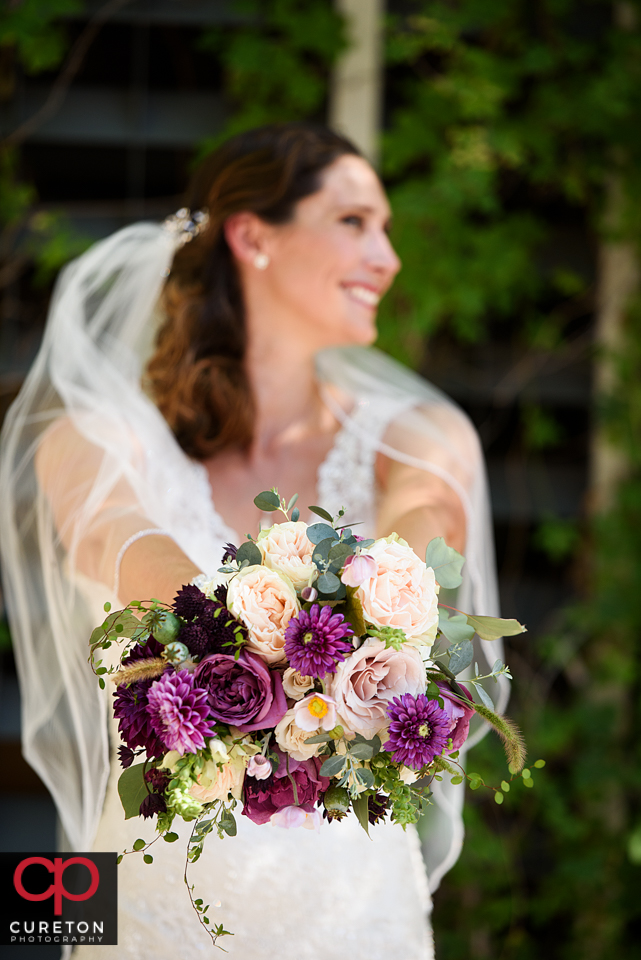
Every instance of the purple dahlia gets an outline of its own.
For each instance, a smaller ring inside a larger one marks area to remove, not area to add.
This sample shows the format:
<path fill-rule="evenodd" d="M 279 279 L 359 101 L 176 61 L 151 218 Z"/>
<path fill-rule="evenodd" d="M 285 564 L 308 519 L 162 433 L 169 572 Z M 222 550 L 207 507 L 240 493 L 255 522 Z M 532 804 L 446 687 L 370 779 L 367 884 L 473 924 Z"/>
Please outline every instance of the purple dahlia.
<path fill-rule="evenodd" d="M 430 700 L 423 694 L 416 696 L 408 693 L 392 699 L 387 707 L 387 713 L 391 720 L 388 731 L 390 737 L 383 746 L 386 751 L 392 754 L 394 760 L 416 770 L 429 763 L 446 748 L 450 730 L 450 719 L 446 711 L 441 709 L 436 701 Z"/>
<path fill-rule="evenodd" d="M 337 664 L 345 659 L 353 650 L 350 639 L 353 634 L 353 629 L 340 613 L 332 614 L 332 607 L 313 604 L 309 611 L 301 610 L 297 617 L 290 620 L 285 631 L 285 652 L 291 667 L 298 671 L 301 675 L 321 678 L 335 670 Z"/>
<path fill-rule="evenodd" d="M 166 673 L 152 684 L 148 694 L 149 712 L 155 730 L 167 749 L 178 751 L 181 755 L 187 752 L 193 753 L 205 747 L 205 736 L 212 737 L 214 733 L 211 723 L 207 718 L 209 713 L 206 691 L 195 687 L 193 676 L 184 670 L 176 673 Z"/>
<path fill-rule="evenodd" d="M 148 679 L 134 682 L 129 685 L 119 685 L 114 695 L 114 715 L 119 722 L 119 733 L 126 746 L 119 749 L 120 760 L 124 768 L 132 764 L 136 749 L 143 748 L 149 758 L 157 758 L 164 755 L 166 748 L 162 740 L 158 737 L 149 714 L 148 693 L 154 680 Z M 139 660 L 159 656 L 164 648 L 152 636 L 146 644 L 137 644 L 122 662 L 125 667 Z"/>
<path fill-rule="evenodd" d="M 247 639 L 247 628 L 230 613 L 226 606 L 227 586 L 219 585 L 214 591 L 215 599 L 208 598 L 196 585 L 184 585 L 175 597 L 173 607 L 175 614 L 186 622 L 178 638 L 188 649 L 193 656 L 200 659 L 210 654 L 229 651 L 235 647 L 237 635 Z"/>

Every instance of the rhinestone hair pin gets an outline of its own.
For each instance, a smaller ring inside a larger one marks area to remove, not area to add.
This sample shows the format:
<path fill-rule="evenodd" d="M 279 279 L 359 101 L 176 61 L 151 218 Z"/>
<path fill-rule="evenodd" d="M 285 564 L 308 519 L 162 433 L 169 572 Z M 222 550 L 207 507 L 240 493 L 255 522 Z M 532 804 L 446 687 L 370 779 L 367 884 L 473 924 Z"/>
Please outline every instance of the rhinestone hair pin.
<path fill-rule="evenodd" d="M 210 216 L 206 210 L 199 210 L 192 213 L 188 208 L 184 207 L 173 214 L 166 218 L 162 226 L 175 237 L 179 245 L 183 245 L 198 236 L 206 227 Z"/>

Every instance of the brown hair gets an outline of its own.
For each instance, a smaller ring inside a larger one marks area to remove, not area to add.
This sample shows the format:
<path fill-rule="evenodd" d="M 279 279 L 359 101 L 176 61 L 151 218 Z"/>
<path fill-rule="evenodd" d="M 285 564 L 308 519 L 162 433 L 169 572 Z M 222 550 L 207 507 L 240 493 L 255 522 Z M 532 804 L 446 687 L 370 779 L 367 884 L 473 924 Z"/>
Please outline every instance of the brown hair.
<path fill-rule="evenodd" d="M 294 123 L 267 126 L 236 135 L 211 154 L 198 170 L 185 200 L 191 211 L 207 209 L 210 219 L 204 232 L 176 252 L 163 297 L 167 318 L 158 335 L 156 348 L 147 368 L 148 384 L 157 405 L 186 453 L 200 459 L 232 447 L 246 451 L 253 438 L 254 402 L 245 367 L 246 329 L 242 291 L 235 262 L 224 236 L 223 225 L 230 215 L 249 210 L 272 225 L 290 221 L 296 202 L 320 189 L 320 173 L 342 155 L 360 153 L 348 140 L 324 127 L 309 124 Z"/>

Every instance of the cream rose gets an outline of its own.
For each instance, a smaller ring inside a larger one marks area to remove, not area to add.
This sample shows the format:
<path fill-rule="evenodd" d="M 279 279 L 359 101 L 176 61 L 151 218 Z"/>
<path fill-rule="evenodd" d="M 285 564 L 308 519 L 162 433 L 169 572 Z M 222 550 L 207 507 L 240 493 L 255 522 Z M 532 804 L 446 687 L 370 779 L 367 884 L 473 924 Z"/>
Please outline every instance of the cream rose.
<path fill-rule="evenodd" d="M 308 525 L 301 521 L 280 523 L 260 532 L 256 543 L 263 557 L 263 562 L 268 568 L 284 573 L 290 580 L 297 591 L 303 590 L 317 570 L 311 559 L 314 545 L 307 536 Z"/>
<path fill-rule="evenodd" d="M 323 744 L 306 744 L 305 740 L 314 734 L 302 729 L 296 725 L 294 709 L 289 709 L 274 731 L 276 741 L 283 751 L 290 755 L 295 760 L 304 761 L 309 759 L 317 754 Z"/>
<path fill-rule="evenodd" d="M 241 799 L 243 782 L 248 761 L 260 748 L 249 742 L 231 746 L 218 739 L 209 741 L 209 748 L 213 759 L 206 761 L 196 783 L 191 786 L 188 792 L 193 798 L 205 803 L 215 800 L 227 800 L 230 795 L 237 800 Z"/>
<path fill-rule="evenodd" d="M 302 675 L 292 667 L 288 667 L 285 671 L 282 679 L 283 685 L 283 689 L 287 697 L 297 700 L 302 699 L 314 686 L 314 678 L 309 676 Z"/>
<path fill-rule="evenodd" d="M 393 698 L 408 693 L 415 696 L 426 691 L 425 668 L 418 650 L 409 644 L 403 644 L 400 651 L 385 647 L 384 641 L 370 638 L 345 660 L 339 664 L 328 691 L 336 702 L 338 714 L 343 725 L 349 732 L 361 734 L 369 739 L 386 728 L 389 722 L 387 715 L 388 702 Z"/>
<path fill-rule="evenodd" d="M 438 626 L 438 588 L 432 568 L 426 567 L 424 563 L 405 542 L 392 536 L 375 542 L 368 550 L 368 554 L 376 561 L 377 572 L 361 584 L 356 593 L 362 604 L 366 621 L 378 626 L 388 626 L 401 629 L 409 639 L 417 640 L 430 647 L 435 639 Z"/>
<path fill-rule="evenodd" d="M 286 659 L 284 652 L 284 631 L 290 619 L 298 613 L 300 608 L 293 585 L 285 575 L 263 566 L 255 565 L 244 568 L 229 581 L 227 604 L 231 612 L 245 623 L 249 631 L 249 640 L 244 649 L 259 655 L 268 663 L 280 663 Z"/>

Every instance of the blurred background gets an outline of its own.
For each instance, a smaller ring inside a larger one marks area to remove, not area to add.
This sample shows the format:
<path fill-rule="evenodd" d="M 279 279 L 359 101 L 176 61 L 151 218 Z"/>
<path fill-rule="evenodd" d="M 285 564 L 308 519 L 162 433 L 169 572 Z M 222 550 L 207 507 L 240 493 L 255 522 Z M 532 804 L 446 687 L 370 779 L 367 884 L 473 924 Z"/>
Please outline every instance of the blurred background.
<path fill-rule="evenodd" d="M 641 228 L 641 1 L 629 0 L 160 0 L 5 0 L 0 8 L 0 415 L 5 413 L 37 352 L 53 282 L 60 267 L 94 241 L 137 218 L 161 219 L 181 205 L 181 193 L 197 159 L 232 132 L 264 122 L 307 118 L 329 122 L 349 134 L 380 169 L 394 209 L 393 240 L 405 266 L 381 310 L 379 345 L 435 382 L 466 409 L 481 433 L 490 475 L 503 614 L 526 623 L 530 632 L 508 643 L 507 659 L 516 675 L 509 711 L 525 731 L 532 761 L 541 756 L 547 766 L 532 771 L 533 790 L 516 781 L 500 810 L 489 791 L 468 792 L 465 853 L 434 896 L 438 960 L 607 960 L 641 957 L 641 771 L 641 304 L 638 275 Z M 43 785 L 20 756 L 19 697 L 6 619 L 0 620 L 0 850 L 53 849 L 56 814 Z M 490 735 L 471 755 L 468 767 L 495 784 L 507 774 L 500 744 Z M 51 948 L 37 947 L 40 960 L 57 955 Z"/>

